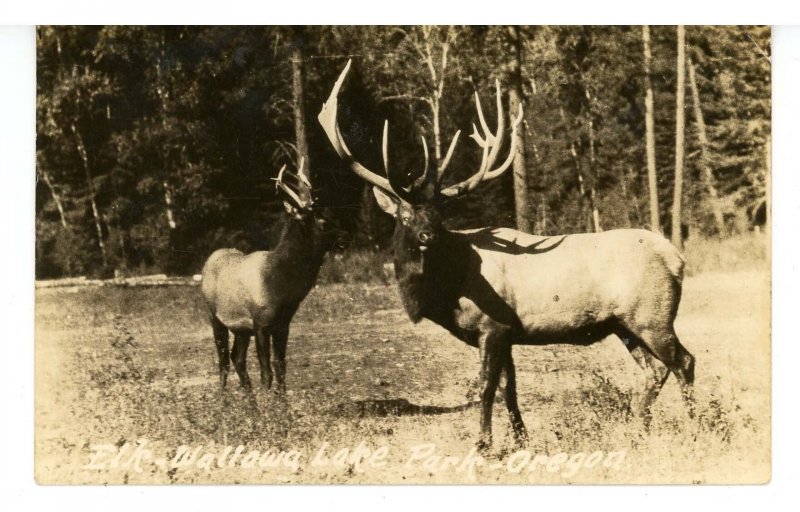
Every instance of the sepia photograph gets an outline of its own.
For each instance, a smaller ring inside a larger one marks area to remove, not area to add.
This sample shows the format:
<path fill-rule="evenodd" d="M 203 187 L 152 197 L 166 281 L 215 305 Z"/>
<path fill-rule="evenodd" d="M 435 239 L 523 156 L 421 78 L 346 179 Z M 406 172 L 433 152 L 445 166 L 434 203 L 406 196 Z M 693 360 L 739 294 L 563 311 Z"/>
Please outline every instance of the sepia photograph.
<path fill-rule="evenodd" d="M 40 484 L 766 484 L 772 478 L 772 33 L 769 26 L 645 25 L 475 25 L 67 26 L 36 26 L 34 478 Z"/>

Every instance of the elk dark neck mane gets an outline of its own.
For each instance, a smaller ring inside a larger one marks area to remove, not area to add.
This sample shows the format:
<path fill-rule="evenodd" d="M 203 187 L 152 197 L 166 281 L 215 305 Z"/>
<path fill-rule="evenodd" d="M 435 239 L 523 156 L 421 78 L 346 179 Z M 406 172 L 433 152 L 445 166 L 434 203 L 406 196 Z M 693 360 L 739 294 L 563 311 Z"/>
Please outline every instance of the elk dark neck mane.
<path fill-rule="evenodd" d="M 487 316 L 499 324 L 519 332 L 522 328 L 518 315 L 497 292 L 481 273 L 481 256 L 472 246 L 469 234 L 440 230 L 436 244 L 424 252 L 420 252 L 418 243 L 407 235 L 401 226 L 395 232 L 395 270 L 404 306 L 409 317 L 415 323 L 426 318 L 438 324 L 466 343 L 474 346 L 477 342 L 477 327 L 465 329 L 459 326 L 458 317 L 461 310 L 459 299 L 464 298 L 469 299 Z"/>
<path fill-rule="evenodd" d="M 457 307 L 457 301 L 463 294 L 463 289 L 469 266 L 474 265 L 477 255 L 461 235 L 444 230 L 439 233 L 437 244 L 424 252 L 420 251 L 418 242 L 407 236 L 404 229 L 399 225 L 394 234 L 395 269 L 402 298 L 406 312 L 413 322 L 418 322 L 423 318 L 428 318 L 452 332 L 455 328 L 453 312 Z"/>
<path fill-rule="evenodd" d="M 305 222 L 285 215 L 282 230 L 277 244 L 271 252 L 278 261 L 294 270 L 294 274 L 311 284 L 315 281 L 325 255 L 330 247 L 314 229 Z"/>

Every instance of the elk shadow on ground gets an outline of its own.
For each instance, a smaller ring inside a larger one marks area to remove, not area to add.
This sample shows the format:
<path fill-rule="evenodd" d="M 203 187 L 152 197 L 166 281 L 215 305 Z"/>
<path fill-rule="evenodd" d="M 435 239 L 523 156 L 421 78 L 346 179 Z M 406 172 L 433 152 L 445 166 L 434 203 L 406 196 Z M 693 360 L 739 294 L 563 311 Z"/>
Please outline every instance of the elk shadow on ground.
<path fill-rule="evenodd" d="M 418 415 L 436 415 L 464 411 L 479 406 L 481 401 L 474 401 L 453 406 L 422 405 L 414 404 L 403 398 L 391 398 L 389 399 L 375 399 L 357 400 L 338 404 L 335 408 L 337 413 L 350 416 L 363 417 L 413 416 Z"/>

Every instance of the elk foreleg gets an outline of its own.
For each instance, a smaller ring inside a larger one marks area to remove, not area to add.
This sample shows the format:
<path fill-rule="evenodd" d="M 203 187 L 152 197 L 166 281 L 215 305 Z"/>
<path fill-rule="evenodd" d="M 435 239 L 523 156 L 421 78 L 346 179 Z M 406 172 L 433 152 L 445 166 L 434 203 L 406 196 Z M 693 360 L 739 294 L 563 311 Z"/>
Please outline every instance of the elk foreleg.
<path fill-rule="evenodd" d="M 517 400 L 516 381 L 515 368 L 512 355 L 512 346 L 508 344 L 507 352 L 503 361 L 503 369 L 506 376 L 505 399 L 506 404 L 516 440 L 518 444 L 524 444 L 527 440 L 527 432 L 518 405 Z"/>
<path fill-rule="evenodd" d="M 270 363 L 271 354 L 270 353 L 270 334 L 268 326 L 259 325 L 256 329 L 256 346 L 260 369 L 260 381 L 263 387 L 268 390 L 272 387 L 273 375 Z"/>
<path fill-rule="evenodd" d="M 481 384 L 481 430 L 477 448 L 487 450 L 492 444 L 492 411 L 495 396 L 507 350 L 508 342 L 495 333 L 490 332 L 480 336 L 479 345 L 481 364 L 480 376 Z"/>
<path fill-rule="evenodd" d="M 281 394 L 285 393 L 285 385 L 286 365 L 285 360 L 289 331 L 288 322 L 286 325 L 278 327 L 273 331 L 272 340 L 272 347 L 274 354 L 272 362 L 273 369 L 276 377 L 277 392 Z"/>

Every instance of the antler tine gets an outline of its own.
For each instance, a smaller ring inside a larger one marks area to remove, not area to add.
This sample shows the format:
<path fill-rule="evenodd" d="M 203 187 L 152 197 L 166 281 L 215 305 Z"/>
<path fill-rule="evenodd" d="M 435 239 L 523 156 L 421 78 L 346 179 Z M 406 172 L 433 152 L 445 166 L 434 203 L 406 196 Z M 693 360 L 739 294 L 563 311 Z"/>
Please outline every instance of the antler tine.
<path fill-rule="evenodd" d="M 283 165 L 278 174 L 278 177 L 273 179 L 276 181 L 276 188 L 281 190 L 300 208 L 306 208 L 308 205 L 308 203 L 300 198 L 287 184 L 283 182 L 283 176 L 286 171 L 286 165 Z"/>
<path fill-rule="evenodd" d="M 308 176 L 305 171 L 305 157 L 301 157 L 299 162 L 298 169 L 298 178 L 301 183 L 310 189 L 312 188 L 312 186 Z"/>
<path fill-rule="evenodd" d="M 505 129 L 505 118 L 502 103 L 501 92 L 499 80 L 496 79 L 495 83 L 496 87 L 496 104 L 498 121 L 497 124 L 497 131 L 494 137 L 493 146 L 492 150 L 489 155 L 489 162 L 487 167 L 493 166 L 496 160 L 502 145 L 502 140 Z"/>
<path fill-rule="evenodd" d="M 424 135 L 420 135 L 421 144 L 423 149 L 424 157 L 424 166 L 423 171 L 420 175 L 414 182 L 412 188 L 414 190 L 421 188 L 435 176 L 435 171 L 432 172 L 429 163 L 429 151 L 426 139 L 425 139 Z"/>
<path fill-rule="evenodd" d="M 424 136 L 420 135 L 421 140 L 424 153 L 424 168 L 423 177 L 426 177 L 429 171 L 429 154 L 427 142 Z"/>
<path fill-rule="evenodd" d="M 484 178 L 484 181 L 496 178 L 507 170 L 513 162 L 516 151 L 517 138 L 516 135 L 523 118 L 523 108 L 520 102 L 517 116 L 513 119 L 512 132 L 510 137 L 511 143 L 508 156 L 501 166 L 487 173 Z"/>
<path fill-rule="evenodd" d="M 480 124 L 486 138 L 486 141 L 491 143 L 492 134 L 486 122 L 484 117 L 480 100 L 479 95 L 475 90 L 474 95 L 476 106 L 476 108 L 479 119 Z M 475 131 L 477 132 L 477 128 Z"/>
<path fill-rule="evenodd" d="M 297 170 L 298 191 L 300 196 L 304 201 L 307 206 L 311 206 L 313 203 L 313 188 L 308 174 L 308 170 L 305 165 L 306 161 L 305 157 L 301 156 Z"/>
<path fill-rule="evenodd" d="M 407 201 L 411 202 L 412 199 L 410 190 L 405 189 L 396 179 L 389 167 L 388 148 L 388 129 L 389 125 L 388 120 L 385 120 L 384 124 L 382 140 L 382 154 L 386 172 L 391 189 L 390 191 L 396 196 Z"/>
<path fill-rule="evenodd" d="M 277 178 L 272 178 L 272 180 L 276 182 L 276 191 L 280 186 L 282 182 L 283 173 L 284 173 L 286 169 L 286 165 L 284 164 L 280 169 Z"/>
<path fill-rule="evenodd" d="M 473 132 L 469 137 L 476 141 L 477 144 L 481 147 L 488 145 L 487 140 L 482 137 L 481 136 L 476 125 L 473 122 Z"/>
<path fill-rule="evenodd" d="M 384 169 L 388 177 L 389 170 L 388 149 L 388 120 L 385 120 L 384 124 L 382 142 L 382 153 L 384 165 Z"/>
<path fill-rule="evenodd" d="M 458 130 L 455 134 L 452 140 L 444 160 L 442 162 L 439 171 L 438 170 L 440 177 L 447 168 L 449 164 L 453 154 L 459 138 L 461 131 L 462 130 Z"/>

